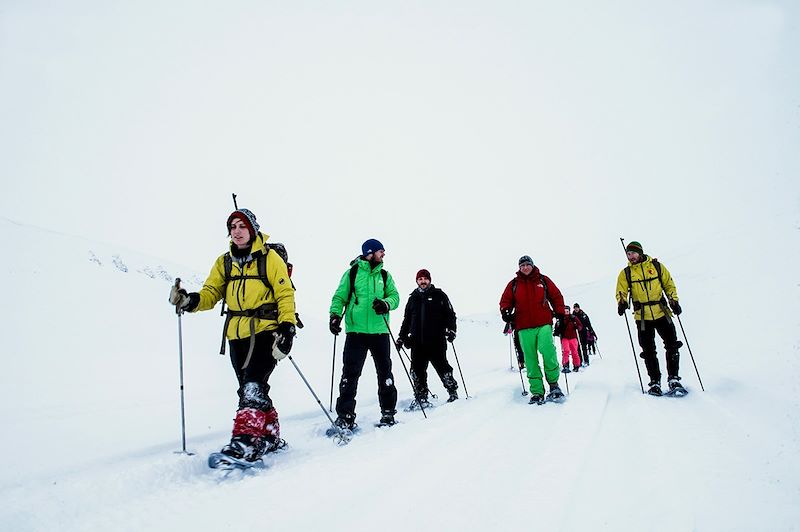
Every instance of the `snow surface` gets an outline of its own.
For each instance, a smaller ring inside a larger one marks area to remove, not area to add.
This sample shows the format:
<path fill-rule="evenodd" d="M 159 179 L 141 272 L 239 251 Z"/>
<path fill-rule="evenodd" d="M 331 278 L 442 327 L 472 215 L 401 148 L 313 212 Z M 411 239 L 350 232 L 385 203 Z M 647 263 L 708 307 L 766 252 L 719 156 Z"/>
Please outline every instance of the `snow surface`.
<path fill-rule="evenodd" d="M 222 322 L 216 311 L 183 316 L 187 448 L 195 455 L 181 455 L 177 320 L 166 300 L 170 284 L 177 274 L 196 290 L 205 274 L 124 249 L 0 218 L 1 248 L 16 252 L 1 264 L 7 295 L 0 331 L 4 342 L 0 392 L 1 450 L 8 460 L 0 475 L 0 530 L 478 530 L 791 530 L 800 529 L 800 432 L 798 428 L 798 366 L 797 269 L 798 220 L 774 218 L 768 230 L 721 228 L 715 240 L 685 241 L 683 252 L 659 257 L 674 273 L 685 312 L 682 317 L 706 391 L 701 390 L 687 350 L 682 351 L 682 376 L 691 393 L 682 400 L 642 396 L 625 324 L 614 312 L 613 283 L 624 261 L 600 269 L 608 273 L 593 283 L 561 287 L 568 301 L 580 300 L 598 331 L 600 352 L 587 370 L 569 376 L 570 395 L 563 405 L 528 406 L 517 371 L 510 370 L 509 346 L 492 301 L 484 315 L 459 316 L 458 355 L 471 398 L 430 409 L 427 420 L 418 412 L 399 412 L 397 427 L 374 429 L 379 413 L 373 369 L 368 362 L 360 382 L 358 412 L 363 431 L 343 448 L 322 436 L 329 423 L 288 360 L 280 363 L 270 383 L 290 451 L 267 459 L 268 469 L 252 474 L 223 474 L 206 469 L 205 457 L 227 441 L 236 404 L 235 380 L 227 359 L 217 354 Z M 326 406 L 329 400 L 332 341 L 324 316 L 303 315 L 305 325 L 291 354 Z M 401 407 L 407 405 L 412 393 L 397 356 L 393 357 Z M 781 245 L 786 262 L 757 250 Z M 443 403 L 444 390 L 433 376 L 430 384 Z M 698 247 L 715 261 L 698 260 Z M 465 287 L 441 286 L 453 295 Z M 393 328 L 399 328 L 400 312 L 394 312 Z"/>

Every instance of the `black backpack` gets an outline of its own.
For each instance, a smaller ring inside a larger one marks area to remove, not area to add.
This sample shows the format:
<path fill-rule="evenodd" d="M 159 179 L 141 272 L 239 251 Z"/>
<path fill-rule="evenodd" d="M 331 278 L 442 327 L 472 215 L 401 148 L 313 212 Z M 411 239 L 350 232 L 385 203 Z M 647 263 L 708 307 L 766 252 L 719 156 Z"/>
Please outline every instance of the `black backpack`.
<path fill-rule="evenodd" d="M 662 278 L 662 267 L 656 258 L 651 257 L 651 261 L 655 268 L 657 273 L 657 278 L 659 282 L 661 289 L 662 295 L 665 289 L 664 288 Z M 628 282 L 628 291 L 629 297 L 632 301 L 632 287 L 631 266 L 627 265 L 624 270 L 627 282 Z M 663 294 L 660 301 L 657 303 L 665 303 L 666 300 Z M 636 309 L 637 302 L 641 306 L 642 303 L 634 301 L 634 308 Z M 644 278 L 641 282 L 647 282 Z"/>
<path fill-rule="evenodd" d="M 242 275 L 232 276 L 232 258 L 230 252 L 226 252 L 224 256 L 224 265 L 225 285 L 233 279 L 260 279 L 264 284 L 268 290 L 274 293 L 273 288 L 268 280 L 266 266 L 267 256 L 270 249 L 274 250 L 278 255 L 286 264 L 288 270 L 291 270 L 291 263 L 288 262 L 288 253 L 283 243 L 265 243 L 267 252 L 256 257 L 258 275 L 254 276 L 250 275 Z M 296 289 L 291 279 L 290 274 L 290 282 L 295 290 Z"/>

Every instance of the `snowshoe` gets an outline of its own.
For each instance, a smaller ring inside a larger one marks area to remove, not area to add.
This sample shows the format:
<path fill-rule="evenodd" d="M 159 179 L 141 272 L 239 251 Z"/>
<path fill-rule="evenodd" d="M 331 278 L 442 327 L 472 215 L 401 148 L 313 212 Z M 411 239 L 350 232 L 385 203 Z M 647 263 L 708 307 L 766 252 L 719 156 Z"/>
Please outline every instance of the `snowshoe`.
<path fill-rule="evenodd" d="M 209 454 L 208 463 L 209 468 L 223 470 L 233 470 L 237 469 L 242 470 L 253 469 L 251 468 L 262 469 L 266 467 L 260 458 L 254 461 L 249 461 L 219 452 Z"/>
<path fill-rule="evenodd" d="M 565 374 L 570 373 L 571 373 L 569 366 L 564 366 L 561 371 L 561 372 Z"/>
<path fill-rule="evenodd" d="M 261 457 L 267 449 L 267 441 L 247 435 L 238 435 L 232 437 L 230 443 L 226 444 L 220 452 L 209 454 L 208 463 L 210 468 L 227 470 L 234 469 L 249 469 L 255 467 L 263 468 L 264 465 Z M 279 445 L 282 441 L 285 448 L 286 443 L 282 440 L 278 439 L 275 445 Z"/>
<path fill-rule="evenodd" d="M 529 400 L 528 404 L 535 404 L 540 405 L 544 404 L 545 400 L 543 396 L 539 394 L 532 394 Z"/>
<path fill-rule="evenodd" d="M 334 426 L 328 427 L 325 433 L 326 437 L 333 439 L 338 445 L 342 446 L 348 444 L 354 435 L 360 431 L 360 429 L 353 419 L 345 419 L 338 417 L 334 423 Z"/>
<path fill-rule="evenodd" d="M 688 394 L 688 390 L 682 386 L 679 378 L 671 378 L 668 383 L 669 387 L 668 391 L 664 393 L 665 396 L 674 397 L 680 397 L 684 396 Z"/>
<path fill-rule="evenodd" d="M 426 399 L 419 399 L 421 400 L 414 399 L 409 405 L 409 406 L 404 409 L 407 412 L 414 411 L 418 410 L 422 408 L 427 409 L 433 408 L 433 404 Z"/>
<path fill-rule="evenodd" d="M 556 386 L 550 389 L 552 390 L 547 394 L 545 401 L 550 402 L 561 403 L 565 401 L 566 397 L 558 386 Z"/>
<path fill-rule="evenodd" d="M 449 403 L 459 399 L 459 398 L 458 394 L 456 390 L 451 390 L 453 391 L 449 391 L 449 396 L 446 402 Z"/>

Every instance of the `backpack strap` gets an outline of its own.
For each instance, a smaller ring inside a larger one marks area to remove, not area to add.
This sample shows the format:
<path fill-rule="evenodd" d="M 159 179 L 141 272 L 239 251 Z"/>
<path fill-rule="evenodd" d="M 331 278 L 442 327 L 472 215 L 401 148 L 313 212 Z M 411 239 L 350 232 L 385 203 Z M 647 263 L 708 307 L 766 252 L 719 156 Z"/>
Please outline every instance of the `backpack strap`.
<path fill-rule="evenodd" d="M 347 300 L 345 303 L 345 307 L 349 306 L 351 299 L 355 296 L 355 304 L 358 305 L 358 299 L 355 293 L 355 282 L 358 271 L 358 262 L 355 262 L 351 267 L 349 273 L 349 292 Z M 384 286 L 384 297 L 386 297 L 386 286 L 388 277 L 388 273 L 385 269 L 381 269 L 381 275 L 383 280 Z"/>
<path fill-rule="evenodd" d="M 633 300 L 632 291 L 632 285 L 631 268 L 629 264 L 628 266 L 626 266 L 624 270 L 626 278 L 628 285 L 628 299 L 632 301 Z"/>
<path fill-rule="evenodd" d="M 358 271 L 358 262 L 356 261 L 351 267 L 349 273 L 349 291 L 347 300 L 345 303 L 345 307 L 348 307 L 352 298 L 355 296 L 355 304 L 358 305 L 358 299 L 355 295 L 355 282 Z"/>
<path fill-rule="evenodd" d="M 544 291 L 544 300 L 545 302 L 549 301 L 548 284 L 545 275 L 540 273 L 540 277 Z M 516 305 L 516 301 L 515 297 L 517 286 L 517 277 L 514 277 L 511 282 L 512 294 L 512 304 L 511 309 L 515 309 Z"/>

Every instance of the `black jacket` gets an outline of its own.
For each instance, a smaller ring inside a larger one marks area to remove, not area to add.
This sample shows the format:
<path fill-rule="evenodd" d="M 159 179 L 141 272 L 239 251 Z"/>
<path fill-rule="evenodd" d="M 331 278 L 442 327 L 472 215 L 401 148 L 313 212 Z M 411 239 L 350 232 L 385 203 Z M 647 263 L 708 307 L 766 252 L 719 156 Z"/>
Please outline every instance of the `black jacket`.
<path fill-rule="evenodd" d="M 593 331 L 589 317 L 585 312 L 581 311 L 574 314 L 580 321 L 583 326 L 582 330 L 580 332 L 581 337 L 585 337 Z"/>
<path fill-rule="evenodd" d="M 414 290 L 410 295 L 405 308 L 404 319 L 398 336 L 411 346 L 442 341 L 444 340 L 446 330 L 456 331 L 456 315 L 448 297 L 442 290 L 431 285 L 424 292 L 418 289 Z"/>

